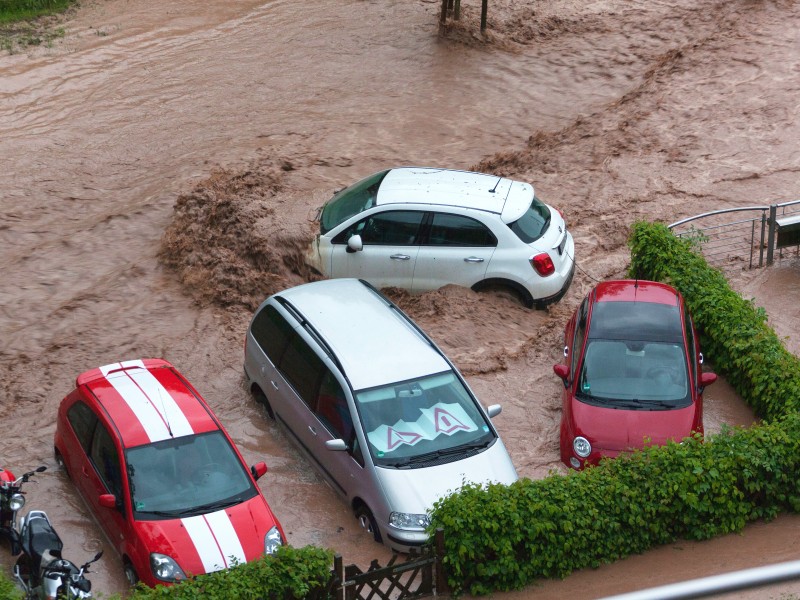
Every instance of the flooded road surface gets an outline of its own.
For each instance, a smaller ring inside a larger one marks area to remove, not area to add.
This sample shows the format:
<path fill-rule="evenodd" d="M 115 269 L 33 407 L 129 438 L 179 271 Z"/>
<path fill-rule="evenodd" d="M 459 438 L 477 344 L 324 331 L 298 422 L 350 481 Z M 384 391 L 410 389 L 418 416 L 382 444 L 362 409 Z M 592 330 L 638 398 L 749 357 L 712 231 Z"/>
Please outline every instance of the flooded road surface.
<path fill-rule="evenodd" d="M 670 221 L 716 208 L 795 200 L 800 163 L 798 90 L 800 11 L 796 2 L 626 1 L 491 2 L 487 35 L 478 34 L 480 3 L 464 2 L 463 19 L 438 36 L 438 1 L 322 0 L 311 7 L 284 0 L 196 3 L 183 0 L 155 5 L 143 0 L 91 0 L 66 20 L 66 36 L 52 47 L 0 57 L 0 374 L 1 464 L 19 472 L 45 463 L 50 468 L 29 486 L 29 507 L 46 509 L 65 542 L 65 555 L 79 563 L 106 549 L 91 580 L 104 595 L 125 590 L 120 562 L 51 455 L 57 405 L 83 370 L 116 361 L 149 356 L 168 358 L 196 385 L 226 425 L 249 463 L 265 459 L 271 470 L 259 483 L 293 544 L 330 546 L 361 566 L 390 552 L 370 542 L 346 507 L 320 480 L 244 390 L 241 341 L 255 300 L 304 278 L 298 258 L 311 233 L 307 217 L 338 188 L 372 172 L 401 163 L 491 170 L 532 182 L 541 198 L 563 210 L 576 241 L 578 273 L 568 296 L 547 311 L 528 312 L 506 298 L 449 288 L 414 299 L 396 298 L 457 363 L 484 404 L 504 404 L 496 423 L 521 476 L 537 478 L 564 467 L 558 462 L 559 385 L 551 366 L 559 360 L 563 325 L 596 280 L 626 276 L 628 226 L 637 219 Z M 715 572 L 796 558 L 797 518 L 783 517 L 773 524 L 754 524 L 733 540 L 679 544 L 530 590 L 517 597 L 599 596 Z M 775 269 L 758 273 L 729 269 L 735 286 L 767 308 L 772 324 L 796 354 L 798 265 L 786 259 Z M 755 418 L 722 380 L 706 391 L 706 430 L 714 434 L 724 424 L 749 426 Z M 254 247 L 268 249 L 270 273 L 248 258 Z M 174 211 L 177 198 L 188 198 L 195 212 Z M 269 219 L 253 218 L 254 209 L 268 206 Z M 206 219 L 210 207 L 229 220 Z"/>

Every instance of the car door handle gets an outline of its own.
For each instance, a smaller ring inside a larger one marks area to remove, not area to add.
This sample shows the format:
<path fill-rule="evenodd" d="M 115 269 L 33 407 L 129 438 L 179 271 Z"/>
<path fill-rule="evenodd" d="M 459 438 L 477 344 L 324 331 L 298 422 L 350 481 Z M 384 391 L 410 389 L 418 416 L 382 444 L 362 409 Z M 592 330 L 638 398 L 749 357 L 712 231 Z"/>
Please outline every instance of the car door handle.
<path fill-rule="evenodd" d="M 90 477 L 90 473 L 88 469 L 84 466 L 83 468 L 82 466 L 82 472 L 83 476 L 87 478 Z"/>
<path fill-rule="evenodd" d="M 270 381 L 270 382 L 274 389 L 277 390 L 278 390 L 278 386 L 276 382 L 273 380 Z"/>
<path fill-rule="evenodd" d="M 311 426 L 308 426 L 309 431 L 315 436 L 317 435 L 317 433 L 314 427 L 310 425 Z"/>
<path fill-rule="evenodd" d="M 390 256 L 390 259 L 395 260 L 410 260 L 410 256 L 409 255 L 401 254 L 395 254 Z"/>
<path fill-rule="evenodd" d="M 473 263 L 479 263 L 484 262 L 484 258 L 474 257 L 475 256 L 471 257 L 464 258 L 464 262 Z"/>

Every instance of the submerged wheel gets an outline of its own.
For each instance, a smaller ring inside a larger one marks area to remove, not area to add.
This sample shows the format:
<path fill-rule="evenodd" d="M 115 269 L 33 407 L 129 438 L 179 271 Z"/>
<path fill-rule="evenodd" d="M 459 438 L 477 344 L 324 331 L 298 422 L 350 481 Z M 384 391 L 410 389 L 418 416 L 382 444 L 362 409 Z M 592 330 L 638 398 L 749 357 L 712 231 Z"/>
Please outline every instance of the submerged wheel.
<path fill-rule="evenodd" d="M 125 577 L 128 582 L 130 586 L 134 586 L 138 583 L 139 579 L 138 575 L 135 569 L 131 563 L 126 561 L 124 565 L 124 571 Z"/>
<path fill-rule="evenodd" d="M 361 527 L 373 536 L 374 540 L 379 543 L 382 543 L 382 538 L 373 514 L 367 506 L 362 504 L 356 508 L 355 515 Z"/>
<path fill-rule="evenodd" d="M 259 403 L 263 405 L 270 419 L 274 420 L 275 416 L 271 406 L 268 399 L 264 393 L 260 388 L 256 388 L 253 392 L 254 399 Z"/>

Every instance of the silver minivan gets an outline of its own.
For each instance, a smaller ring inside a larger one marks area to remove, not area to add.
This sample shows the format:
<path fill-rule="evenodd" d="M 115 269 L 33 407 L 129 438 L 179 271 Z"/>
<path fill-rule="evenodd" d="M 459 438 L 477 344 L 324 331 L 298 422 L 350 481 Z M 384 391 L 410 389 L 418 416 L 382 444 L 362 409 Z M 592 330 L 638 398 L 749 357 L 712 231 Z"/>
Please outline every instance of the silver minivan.
<path fill-rule="evenodd" d="M 428 513 L 434 501 L 468 482 L 510 484 L 518 477 L 504 445 L 489 419 L 500 413 L 500 405 L 483 408 L 449 359 L 411 319 L 370 284 L 356 279 L 333 279 L 304 284 L 273 295 L 260 305 L 251 322 L 246 336 L 244 368 L 250 390 L 280 424 L 331 487 L 348 501 L 361 525 L 378 541 L 404 553 L 427 541 Z"/>

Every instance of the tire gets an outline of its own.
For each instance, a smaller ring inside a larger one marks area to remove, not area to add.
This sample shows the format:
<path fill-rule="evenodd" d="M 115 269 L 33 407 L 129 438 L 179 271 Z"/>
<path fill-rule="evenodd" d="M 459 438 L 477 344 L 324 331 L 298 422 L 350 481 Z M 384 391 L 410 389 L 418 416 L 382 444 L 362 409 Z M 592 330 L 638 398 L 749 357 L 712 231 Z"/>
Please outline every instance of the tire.
<path fill-rule="evenodd" d="M 254 398 L 259 404 L 263 405 L 270 419 L 272 420 L 276 419 L 274 413 L 268 399 L 264 393 L 260 388 L 256 387 L 253 391 Z"/>
<path fill-rule="evenodd" d="M 54 448 L 54 457 L 58 467 L 60 469 L 65 473 L 68 479 L 71 479 L 71 476 L 68 470 L 65 462 L 61 453 L 58 448 Z"/>
<path fill-rule="evenodd" d="M 365 505 L 361 504 L 356 508 L 355 513 L 356 518 L 359 522 L 360 526 L 366 531 L 371 534 L 376 542 L 381 543 L 382 539 L 381 535 L 374 517 L 369 508 Z"/>
<path fill-rule="evenodd" d="M 124 564 L 124 571 L 125 577 L 131 587 L 135 586 L 139 582 L 139 578 L 137 573 L 135 569 L 131 563 L 127 561 Z"/>
<path fill-rule="evenodd" d="M 473 286 L 473 291 L 492 294 L 510 299 L 519 302 L 527 308 L 538 308 L 529 292 L 517 284 L 507 280 L 496 280 L 486 280 Z"/>

